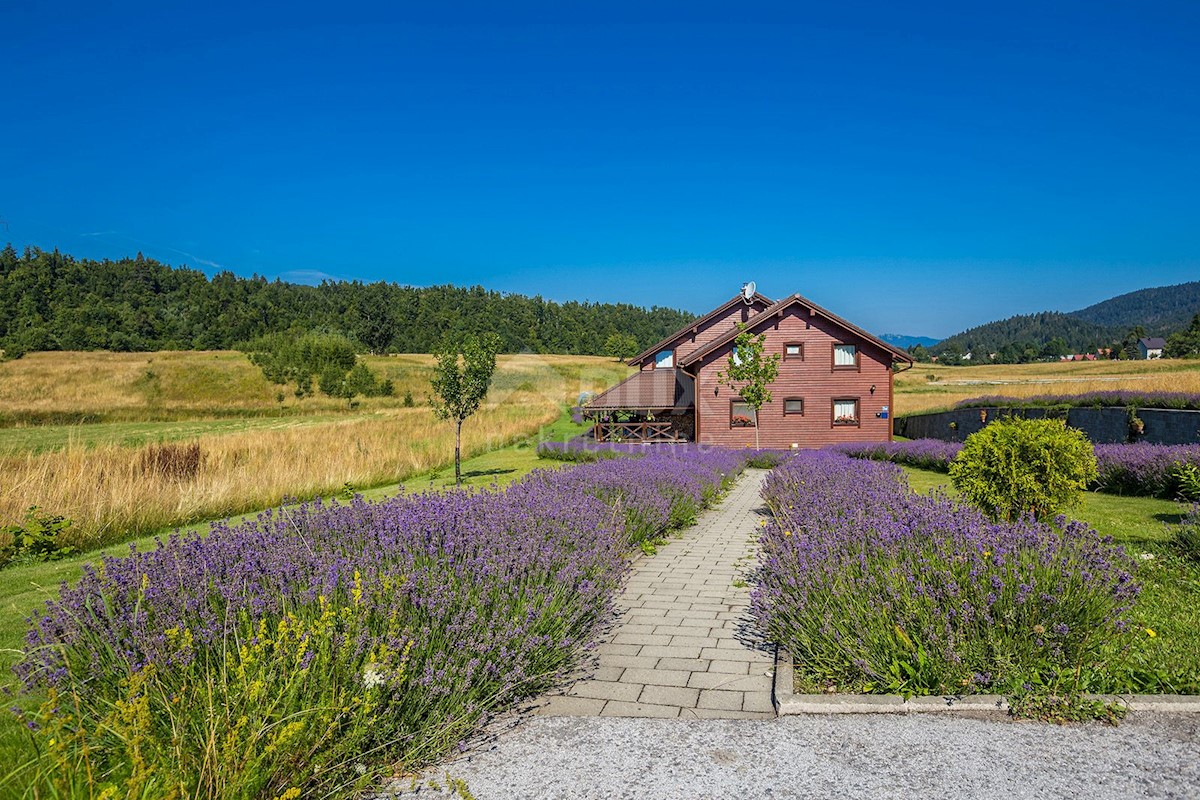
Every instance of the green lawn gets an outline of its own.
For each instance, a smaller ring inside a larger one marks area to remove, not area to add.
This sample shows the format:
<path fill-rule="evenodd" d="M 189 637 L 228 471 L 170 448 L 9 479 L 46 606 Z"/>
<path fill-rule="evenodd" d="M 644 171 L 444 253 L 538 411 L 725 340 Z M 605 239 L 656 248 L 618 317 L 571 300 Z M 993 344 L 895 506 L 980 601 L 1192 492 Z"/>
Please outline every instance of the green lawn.
<path fill-rule="evenodd" d="M 1137 577 L 1143 588 L 1133 612 L 1136 633 L 1131 651 L 1120 660 L 1131 681 L 1143 691 L 1200 694 L 1200 564 L 1183 561 L 1165 546 L 1173 527 L 1178 526 L 1187 507 L 1175 501 L 1090 492 L 1085 493 L 1079 506 L 1068 511 L 1068 516 L 1085 522 L 1130 550 L 1138 560 Z M 956 494 L 946 474 L 902 465 L 912 490 L 920 493 L 941 490 L 952 496 Z"/>

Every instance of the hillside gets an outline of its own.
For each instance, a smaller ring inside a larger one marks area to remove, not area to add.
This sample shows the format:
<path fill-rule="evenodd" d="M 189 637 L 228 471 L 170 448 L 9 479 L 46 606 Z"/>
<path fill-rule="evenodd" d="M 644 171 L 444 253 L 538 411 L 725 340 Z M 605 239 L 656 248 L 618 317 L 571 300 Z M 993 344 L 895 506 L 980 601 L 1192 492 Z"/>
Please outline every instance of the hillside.
<path fill-rule="evenodd" d="M 1125 330 L 1141 324 L 1150 335 L 1165 335 L 1186 327 L 1193 316 L 1200 311 L 1200 280 L 1177 285 L 1144 289 L 1117 296 L 1069 314 L 1074 317 L 1100 325 Z"/>
<path fill-rule="evenodd" d="M 1043 346 L 1055 339 L 1060 339 L 1068 352 L 1083 352 L 1118 342 L 1135 326 L 1141 325 L 1148 335 L 1165 335 L 1186 328 L 1191 318 L 1200 311 L 1200 281 L 1173 286 L 1149 288 L 1121 295 L 1073 312 L 1049 311 L 1011 317 L 972 328 L 942 340 L 934 349 L 938 351 L 957 348 L 964 352 L 996 352 L 1005 347 Z"/>
<path fill-rule="evenodd" d="M 1025 343 L 1041 346 L 1057 338 L 1063 340 L 1067 350 L 1074 352 L 1090 351 L 1109 344 L 1114 338 L 1113 329 L 1083 320 L 1061 312 L 1041 312 L 1027 315 L 1019 315 L 972 328 L 950 337 L 937 344 L 935 350 L 940 351 L 957 347 L 963 352 L 996 352 L 1005 347 Z M 1115 338 L 1119 338 L 1123 332 L 1115 334 Z"/>
<path fill-rule="evenodd" d="M 322 329 L 346 333 L 372 352 L 430 352 L 446 333 L 498 333 L 504 351 L 603 355 L 605 339 L 615 331 L 633 336 L 640 347 L 647 347 L 691 321 L 695 315 L 678 309 L 637 307 L 629 304 L 559 303 L 535 297 L 450 285 L 415 287 L 390 283 L 332 282 L 311 286 L 221 272 L 210 279 L 198 270 L 173 267 L 142 257 L 98 261 L 30 248 L 20 254 L 10 245 L 0 251 L 0 349 L 12 352 L 71 350 L 154 351 L 158 350 L 229 349 L 268 333 Z"/>

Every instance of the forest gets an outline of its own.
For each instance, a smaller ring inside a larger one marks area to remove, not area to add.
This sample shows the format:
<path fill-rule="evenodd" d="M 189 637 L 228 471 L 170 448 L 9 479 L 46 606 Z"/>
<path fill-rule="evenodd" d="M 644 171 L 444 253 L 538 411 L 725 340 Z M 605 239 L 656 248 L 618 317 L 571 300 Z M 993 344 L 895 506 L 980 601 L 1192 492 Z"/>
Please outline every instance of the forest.
<path fill-rule="evenodd" d="M 504 351 L 593 355 L 607 354 L 606 343 L 614 333 L 635 339 L 640 350 L 660 340 L 695 318 L 686 311 L 661 307 L 644 308 L 622 303 L 554 302 L 543 298 L 449 285 L 417 287 L 386 283 L 327 281 L 315 286 L 241 277 L 227 271 L 209 277 L 195 269 L 173 267 L 142 256 L 112 260 L 93 260 L 30 247 L 20 253 L 10 244 L 0 251 L 0 349 L 10 358 L 35 350 L 100 350 L 129 351 L 235 349 L 269 334 L 298 334 L 312 331 L 344 334 L 371 353 L 430 353 L 446 335 L 497 333 Z"/>
<path fill-rule="evenodd" d="M 956 362 L 966 353 L 994 354 L 993 362 L 1020 363 L 1043 360 L 1054 360 L 1063 355 L 1112 349 L 1113 357 L 1137 358 L 1136 339 L 1145 336 L 1175 337 L 1166 354 L 1173 357 L 1192 357 L 1196 350 L 1190 339 L 1194 316 L 1200 311 L 1200 281 L 1171 286 L 1148 288 L 1120 295 L 1073 312 L 1048 311 L 1014 316 L 975 327 L 947 338 L 932 346 L 909 349 L 921 360 L 934 356 L 947 363 Z"/>

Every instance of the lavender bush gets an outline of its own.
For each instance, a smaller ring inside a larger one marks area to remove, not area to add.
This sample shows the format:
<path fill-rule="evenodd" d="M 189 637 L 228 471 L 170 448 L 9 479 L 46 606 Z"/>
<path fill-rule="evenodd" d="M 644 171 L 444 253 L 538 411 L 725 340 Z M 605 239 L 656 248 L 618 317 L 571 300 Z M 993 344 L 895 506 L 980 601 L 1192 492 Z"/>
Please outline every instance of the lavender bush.
<path fill-rule="evenodd" d="M 758 583 L 753 593 L 752 610 L 763 628 L 795 657 L 799 676 L 808 684 L 854 690 L 924 694 L 989 692 L 1020 693 L 1037 686 L 1078 687 L 1100 673 L 1138 591 L 1132 577 L 1135 562 L 1123 551 L 1080 523 L 1039 524 L 1027 518 L 1016 523 L 992 524 L 976 511 L 941 498 L 909 493 L 899 469 L 888 463 L 856 464 L 842 454 L 823 451 L 801 454 L 773 471 L 762 490 L 774 517 L 762 534 Z"/>
<path fill-rule="evenodd" d="M 216 525 L 207 537 L 176 534 L 151 551 L 105 560 L 31 620 L 27 656 L 17 670 L 28 686 L 46 689 L 49 700 L 29 725 L 37 729 L 43 777 L 62 796 L 161 796 L 180 786 L 187 796 L 248 797 L 339 795 L 387 770 L 427 762 L 475 728 L 487 713 L 547 686 L 573 665 L 609 612 L 631 542 L 689 520 L 742 466 L 736 453 L 612 460 L 561 471 L 536 471 L 505 490 L 404 496 L 381 503 L 313 504 L 263 514 L 245 525 Z"/>
<path fill-rule="evenodd" d="M 1089 487 L 1094 490 L 1120 494 L 1145 495 L 1169 498 L 1200 499 L 1191 477 L 1200 469 L 1200 445 L 1162 445 L 1136 443 L 1132 444 L 1094 444 L 1099 476 Z M 914 441 L 875 443 L 849 443 L 832 445 L 829 449 L 851 457 L 893 462 L 943 472 L 948 471 L 949 463 L 961 451 L 962 444 L 931 439 L 919 439 Z"/>
<path fill-rule="evenodd" d="M 1069 394 L 1049 394 L 1024 397 L 1015 397 L 998 395 L 975 397 L 955 403 L 955 408 L 993 407 L 1005 408 L 1057 406 L 1086 407 L 1125 407 L 1200 410 L 1200 395 L 1180 392 L 1114 390 Z"/>
<path fill-rule="evenodd" d="M 1121 494 L 1149 495 L 1172 498 L 1182 495 L 1198 500 L 1186 479 L 1191 470 L 1200 469 L 1200 445 L 1158 445 L 1138 443 L 1122 444 L 1094 445 L 1100 474 L 1096 487 L 1103 491 Z"/>
<path fill-rule="evenodd" d="M 961 451 L 962 443 L 950 442 L 934 439 L 918 439 L 910 441 L 896 441 L 869 443 L 843 443 L 830 445 L 827 449 L 855 458 L 883 461 L 905 464 L 920 468 L 944 472 L 948 471 L 949 463 Z"/>
<path fill-rule="evenodd" d="M 733 451 L 722 448 L 694 443 L 652 443 L 646 444 L 630 443 L 598 442 L 577 438 L 567 442 L 547 442 L 539 445 L 538 456 L 543 459 L 576 462 L 589 462 L 621 456 L 666 455 L 674 457 L 689 457 L 696 454 L 707 454 L 723 452 L 738 452 L 747 466 L 762 468 L 772 468 L 790 455 L 790 451 L 784 450 L 745 448 Z"/>

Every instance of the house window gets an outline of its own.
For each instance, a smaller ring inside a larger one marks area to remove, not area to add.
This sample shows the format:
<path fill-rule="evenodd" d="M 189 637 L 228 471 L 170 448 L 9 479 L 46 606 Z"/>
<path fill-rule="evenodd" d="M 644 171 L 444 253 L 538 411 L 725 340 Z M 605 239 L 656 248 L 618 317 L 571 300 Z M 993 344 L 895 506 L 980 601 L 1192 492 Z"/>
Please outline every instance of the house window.
<path fill-rule="evenodd" d="M 756 415 L 754 409 L 746 402 L 739 400 L 733 400 L 730 406 L 730 428 L 748 428 L 756 427 Z"/>
<path fill-rule="evenodd" d="M 833 369 L 858 369 L 858 353 L 856 345 L 848 344 L 833 344 Z"/>
<path fill-rule="evenodd" d="M 672 368 L 674 359 L 674 350 L 665 350 L 658 353 L 655 357 L 655 368 Z"/>
<path fill-rule="evenodd" d="M 803 345 L 800 343 L 785 343 L 784 348 L 784 360 L 803 360 Z"/>
<path fill-rule="evenodd" d="M 832 400 L 832 416 L 834 425 L 859 425 L 859 399 L 843 398 Z"/>
<path fill-rule="evenodd" d="M 803 400 L 799 398 L 786 398 L 784 401 L 784 415 L 803 415 L 804 411 Z"/>

